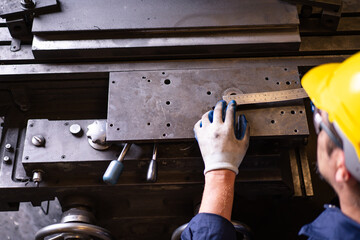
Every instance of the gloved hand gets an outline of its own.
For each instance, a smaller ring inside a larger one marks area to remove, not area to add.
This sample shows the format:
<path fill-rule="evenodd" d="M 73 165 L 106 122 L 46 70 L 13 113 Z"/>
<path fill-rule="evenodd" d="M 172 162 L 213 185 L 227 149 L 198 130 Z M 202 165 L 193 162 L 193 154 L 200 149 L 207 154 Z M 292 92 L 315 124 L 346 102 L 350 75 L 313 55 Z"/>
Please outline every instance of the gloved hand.
<path fill-rule="evenodd" d="M 195 136 L 198 142 L 205 166 L 204 174 L 212 170 L 227 169 L 232 171 L 238 174 L 238 169 L 245 155 L 248 148 L 250 131 L 247 121 L 244 115 L 240 115 L 240 120 L 237 126 L 235 126 L 236 101 L 231 100 L 226 108 L 226 101 L 221 101 L 216 104 L 214 111 L 210 111 L 204 114 L 200 120 L 194 125 Z"/>

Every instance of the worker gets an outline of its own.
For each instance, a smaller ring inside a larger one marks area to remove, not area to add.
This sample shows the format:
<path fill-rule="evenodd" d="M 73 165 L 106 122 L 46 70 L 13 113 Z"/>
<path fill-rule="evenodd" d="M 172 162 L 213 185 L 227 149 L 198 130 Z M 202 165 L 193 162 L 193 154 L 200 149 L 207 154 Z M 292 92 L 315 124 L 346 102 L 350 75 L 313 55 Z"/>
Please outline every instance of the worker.
<path fill-rule="evenodd" d="M 331 205 L 326 205 L 323 213 L 313 222 L 302 227 L 298 235 L 306 235 L 310 240 L 321 239 L 360 239 L 360 52 L 342 62 L 322 65 L 311 69 L 302 79 L 302 86 L 308 94 L 314 106 L 313 110 L 314 124 L 318 135 L 317 146 L 317 163 L 320 174 L 332 187 L 339 197 L 340 209 Z M 249 128 L 245 116 L 241 115 L 240 124 L 240 132 L 236 132 L 234 126 L 236 104 L 233 100 L 226 106 L 226 102 L 222 101 L 216 104 L 215 109 L 204 114 L 194 127 L 195 135 L 199 145 L 205 166 L 205 185 L 199 213 L 190 222 L 182 234 L 182 239 L 236 239 L 236 232 L 230 221 L 234 194 L 234 181 L 241 163 L 249 145 Z"/>

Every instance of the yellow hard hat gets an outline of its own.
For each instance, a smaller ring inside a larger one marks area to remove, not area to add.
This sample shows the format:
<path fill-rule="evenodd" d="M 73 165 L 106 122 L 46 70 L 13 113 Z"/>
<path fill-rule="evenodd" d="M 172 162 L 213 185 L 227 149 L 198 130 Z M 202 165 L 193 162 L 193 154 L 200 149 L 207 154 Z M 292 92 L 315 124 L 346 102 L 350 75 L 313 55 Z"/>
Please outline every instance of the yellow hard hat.
<path fill-rule="evenodd" d="M 316 107 L 327 112 L 330 122 L 333 123 L 344 143 L 344 149 L 347 169 L 360 181 L 360 93 L 360 52 L 347 59 L 342 63 L 333 63 L 321 65 L 310 70 L 302 79 L 302 85 L 305 90 Z"/>

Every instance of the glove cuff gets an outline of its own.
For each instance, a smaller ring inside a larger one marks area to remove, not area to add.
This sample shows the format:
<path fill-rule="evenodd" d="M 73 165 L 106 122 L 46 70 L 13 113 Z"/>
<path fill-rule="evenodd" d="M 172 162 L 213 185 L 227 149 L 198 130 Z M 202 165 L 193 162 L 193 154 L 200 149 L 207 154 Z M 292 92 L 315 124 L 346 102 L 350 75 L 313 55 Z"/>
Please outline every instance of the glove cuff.
<path fill-rule="evenodd" d="M 222 153 L 220 154 L 214 154 L 210 156 L 207 156 L 205 160 L 204 158 L 205 166 L 204 175 L 208 172 L 214 170 L 226 169 L 229 170 L 233 171 L 237 175 L 239 171 L 238 166 L 234 164 L 236 162 L 241 163 L 242 159 L 238 160 L 233 154 Z"/>

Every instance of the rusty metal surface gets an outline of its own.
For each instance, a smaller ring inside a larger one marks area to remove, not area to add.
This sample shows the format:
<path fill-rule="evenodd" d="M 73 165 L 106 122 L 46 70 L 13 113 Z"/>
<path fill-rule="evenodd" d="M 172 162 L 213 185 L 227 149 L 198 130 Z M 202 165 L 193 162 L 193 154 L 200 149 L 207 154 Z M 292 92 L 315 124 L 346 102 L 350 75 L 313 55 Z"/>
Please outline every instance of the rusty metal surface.
<path fill-rule="evenodd" d="M 164 140 L 187 139 L 194 139 L 193 126 L 200 118 L 202 114 L 212 108 L 222 97 L 226 91 L 234 89 L 243 93 L 264 92 L 297 88 L 300 86 L 298 73 L 296 68 L 287 68 L 275 67 L 269 68 L 253 67 L 241 68 L 234 69 L 192 70 L 177 70 L 126 72 L 118 72 L 110 73 L 107 136 L 107 141 L 138 141 L 160 139 Z M 283 136 L 304 135 L 308 134 L 308 127 L 306 121 L 306 115 L 302 104 L 296 103 L 295 106 L 285 106 L 281 105 L 246 108 L 240 108 L 239 112 L 246 114 L 252 128 L 251 136 Z"/>

